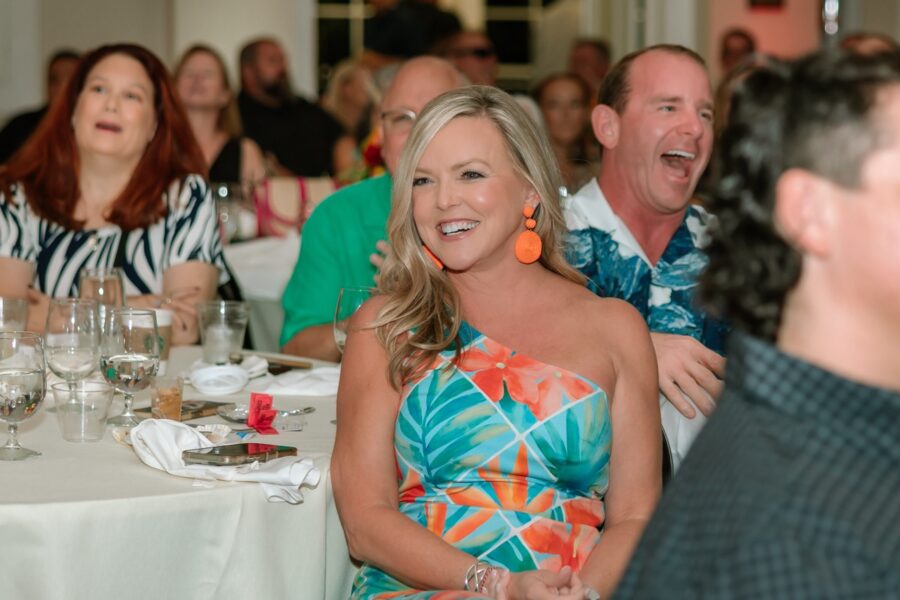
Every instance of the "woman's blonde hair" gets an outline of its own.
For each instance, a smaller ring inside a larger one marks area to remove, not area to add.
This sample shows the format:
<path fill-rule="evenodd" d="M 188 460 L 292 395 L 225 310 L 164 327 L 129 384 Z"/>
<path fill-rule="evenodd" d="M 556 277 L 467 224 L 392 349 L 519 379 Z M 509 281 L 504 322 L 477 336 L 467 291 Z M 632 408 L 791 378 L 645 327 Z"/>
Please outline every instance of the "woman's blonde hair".
<path fill-rule="evenodd" d="M 355 60 L 348 59 L 337 64 L 330 75 L 324 92 L 321 97 L 321 106 L 337 113 L 344 108 L 344 101 L 341 88 L 354 77 L 360 74 L 370 102 L 377 104 L 381 99 L 381 95 L 376 85 L 371 71 L 361 63 Z"/>
<path fill-rule="evenodd" d="M 583 285 L 584 277 L 565 261 L 562 248 L 565 225 L 559 198 L 560 172 L 546 135 L 509 94 L 491 86 L 470 86 L 442 94 L 428 104 L 419 117 L 406 143 L 394 181 L 388 229 L 393 255 L 386 263 L 380 279 L 379 290 L 388 297 L 372 327 L 388 354 L 390 379 L 397 389 L 433 364 L 437 354 L 452 345 L 459 357 L 460 300 L 456 291 L 445 273 L 438 269 L 425 253 L 413 218 L 412 186 L 415 170 L 426 149 L 438 132 L 454 119 L 462 117 L 484 118 L 492 122 L 502 136 L 509 157 L 515 170 L 539 195 L 541 203 L 534 217 L 537 222 L 535 230 L 544 242 L 540 262 L 548 270 Z"/>
<path fill-rule="evenodd" d="M 219 113 L 216 124 L 216 129 L 225 133 L 230 137 L 242 137 L 242 125 L 237 105 L 236 97 L 232 87 L 224 61 L 219 53 L 211 47 L 203 44 L 195 44 L 186 50 L 178 62 L 174 72 L 174 80 L 177 82 L 188 59 L 199 53 L 205 53 L 213 57 L 218 66 L 222 80 L 223 87 L 229 94 L 229 100 Z"/>

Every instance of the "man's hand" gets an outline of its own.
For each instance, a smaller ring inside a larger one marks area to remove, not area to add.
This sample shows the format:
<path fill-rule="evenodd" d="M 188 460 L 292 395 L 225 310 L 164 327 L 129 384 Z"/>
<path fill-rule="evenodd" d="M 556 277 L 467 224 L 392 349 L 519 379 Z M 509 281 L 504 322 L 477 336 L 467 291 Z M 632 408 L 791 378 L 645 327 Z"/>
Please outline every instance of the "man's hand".
<path fill-rule="evenodd" d="M 688 419 L 696 416 L 695 405 L 706 416 L 711 415 L 722 389 L 725 365 L 725 358 L 710 350 L 691 336 L 651 332 L 651 338 L 657 359 L 660 390 L 670 403 Z"/>
<path fill-rule="evenodd" d="M 375 284 L 378 285 L 379 281 L 379 278 L 383 264 L 392 253 L 392 249 L 390 245 L 387 241 L 381 240 L 376 243 L 376 251 L 369 255 L 369 259 L 371 264 L 376 267 L 377 271 L 374 277 Z"/>

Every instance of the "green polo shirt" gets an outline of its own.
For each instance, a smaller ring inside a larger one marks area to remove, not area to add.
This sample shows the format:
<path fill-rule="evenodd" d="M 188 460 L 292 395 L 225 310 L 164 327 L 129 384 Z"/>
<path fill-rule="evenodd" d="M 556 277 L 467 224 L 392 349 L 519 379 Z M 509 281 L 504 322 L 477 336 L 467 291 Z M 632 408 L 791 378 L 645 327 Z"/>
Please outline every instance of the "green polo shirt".
<path fill-rule="evenodd" d="M 387 239 L 386 226 L 390 208 L 392 180 L 389 174 L 362 181 L 339 190 L 327 198 L 315 209 L 303 228 L 300 254 L 282 298 L 285 315 L 280 341 L 282 346 L 300 331 L 308 327 L 332 322 L 339 291 L 342 287 L 374 287 L 375 268 L 368 258 L 375 250 L 376 241 Z"/>

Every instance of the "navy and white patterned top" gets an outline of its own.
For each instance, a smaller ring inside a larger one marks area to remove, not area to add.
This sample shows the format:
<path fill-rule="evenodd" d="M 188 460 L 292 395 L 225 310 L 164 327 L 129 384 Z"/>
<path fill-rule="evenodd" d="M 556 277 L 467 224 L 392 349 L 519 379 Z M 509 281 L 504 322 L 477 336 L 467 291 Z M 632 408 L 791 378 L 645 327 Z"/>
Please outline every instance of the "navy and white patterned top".
<path fill-rule="evenodd" d="M 123 270 L 126 295 L 162 294 L 163 275 L 170 267 L 190 261 L 210 263 L 220 269 L 220 284 L 228 280 L 217 225 L 217 212 L 206 182 L 199 175 L 190 175 L 183 180 L 173 182 L 163 198 L 168 207 L 167 214 L 148 227 L 131 231 L 127 236 Z M 36 215 L 28 204 L 23 189 L 17 186 L 13 190 L 11 203 L 0 193 L 0 256 L 28 261 L 36 264 L 34 288 L 52 297 L 76 296 L 79 274 L 84 267 L 113 266 L 123 231 L 117 226 L 110 225 L 97 229 L 71 230 Z"/>
<path fill-rule="evenodd" d="M 689 206 L 682 222 L 656 265 L 652 265 L 633 235 L 610 207 L 597 182 L 594 178 L 573 196 L 566 200 L 565 215 L 569 232 L 566 251 L 567 259 L 588 278 L 588 287 L 598 295 L 623 299 L 635 306 L 644 317 L 651 331 L 692 336 L 712 350 L 722 353 L 727 326 L 709 316 L 694 303 L 694 293 L 698 277 L 709 261 L 702 249 L 707 243 L 706 231 L 712 217 L 700 207 Z"/>

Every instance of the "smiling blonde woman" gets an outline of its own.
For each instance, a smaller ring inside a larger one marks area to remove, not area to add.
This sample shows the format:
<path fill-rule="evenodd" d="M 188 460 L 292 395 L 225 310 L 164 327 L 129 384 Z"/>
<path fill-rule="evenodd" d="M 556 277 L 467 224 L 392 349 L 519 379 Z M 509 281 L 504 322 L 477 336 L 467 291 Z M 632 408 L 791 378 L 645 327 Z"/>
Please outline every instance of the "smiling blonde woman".
<path fill-rule="evenodd" d="M 660 435 L 653 354 L 647 330 L 638 314 L 625 302 L 596 298 L 561 257 L 560 244 L 564 227 L 558 201 L 559 174 L 545 137 L 510 96 L 494 88 L 476 85 L 442 95 L 427 105 L 412 131 L 395 182 L 389 230 L 394 252 L 381 280 L 382 294 L 367 303 L 352 320 L 344 357 L 338 403 L 338 431 L 332 465 L 335 496 L 352 554 L 365 563 L 355 582 L 353 597 L 433 596 L 437 590 L 459 590 L 500 598 L 521 598 L 541 593 L 563 598 L 595 597 L 612 589 L 658 497 L 660 486 Z M 541 250 L 530 257 L 519 240 L 533 230 L 541 239 Z"/>

